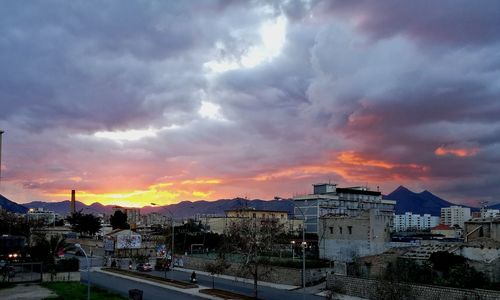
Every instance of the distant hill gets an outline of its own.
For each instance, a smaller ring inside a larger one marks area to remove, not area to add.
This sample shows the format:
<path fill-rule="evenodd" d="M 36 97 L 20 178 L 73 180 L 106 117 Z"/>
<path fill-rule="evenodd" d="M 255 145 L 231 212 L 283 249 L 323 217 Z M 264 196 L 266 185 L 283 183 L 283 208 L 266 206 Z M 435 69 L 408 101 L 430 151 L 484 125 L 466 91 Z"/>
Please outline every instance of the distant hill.
<path fill-rule="evenodd" d="M 28 209 L 24 206 L 16 203 L 8 199 L 2 195 L 0 193 L 0 207 L 10 212 L 19 213 L 26 213 Z"/>
<path fill-rule="evenodd" d="M 398 188 L 386 196 L 384 196 L 385 199 L 396 200 L 395 213 L 398 214 L 403 214 L 406 212 L 411 212 L 417 214 L 430 214 L 434 216 L 440 216 L 441 208 L 457 205 L 439 197 L 426 190 L 420 193 L 416 193 L 403 186 L 399 186 Z M 470 207 L 472 211 L 479 210 L 476 208 Z"/>
<path fill-rule="evenodd" d="M 293 205 L 292 201 L 274 200 L 267 201 L 258 199 L 252 200 L 248 200 L 240 198 L 234 199 L 222 199 L 214 201 L 207 201 L 203 200 L 197 201 L 183 201 L 179 203 L 165 206 L 148 206 L 141 208 L 141 214 L 145 214 L 153 212 L 158 212 L 164 215 L 169 215 L 169 210 L 173 214 L 175 218 L 188 218 L 197 215 L 224 215 L 224 211 L 227 210 L 247 207 L 257 209 L 280 210 L 286 211 L 293 214 Z M 24 204 L 27 208 L 42 208 L 53 211 L 62 215 L 67 215 L 70 210 L 70 201 L 66 200 L 59 202 L 50 202 L 36 201 Z M 113 205 L 103 205 L 99 203 L 94 203 L 88 206 L 81 202 L 76 201 L 76 211 L 82 210 L 83 213 L 100 213 L 111 214 Z"/>

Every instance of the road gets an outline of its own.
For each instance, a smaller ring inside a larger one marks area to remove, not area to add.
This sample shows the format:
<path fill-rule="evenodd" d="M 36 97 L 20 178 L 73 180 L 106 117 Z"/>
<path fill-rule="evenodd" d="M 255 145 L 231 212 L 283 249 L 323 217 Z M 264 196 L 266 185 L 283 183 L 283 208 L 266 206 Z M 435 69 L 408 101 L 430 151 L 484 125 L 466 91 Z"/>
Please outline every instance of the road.
<path fill-rule="evenodd" d="M 170 294 L 169 290 L 158 287 L 137 282 L 96 272 L 91 272 L 91 284 L 95 281 L 97 285 L 102 287 L 128 296 L 128 290 L 136 287 L 134 286 L 142 286 L 137 288 L 144 290 L 144 299 L 168 299 L 160 297 L 167 297 L 162 295 L 166 293 Z M 295 291 L 290 291 L 264 286 L 258 286 L 258 295 L 260 299 L 295 300 L 300 300 L 304 299 L 311 300 L 318 300 L 324 298 L 311 294 L 302 294 L 301 290 Z M 216 277 L 214 278 L 215 288 L 226 290 L 250 296 L 253 296 L 253 284 L 235 280 Z M 166 272 L 154 271 L 148 273 L 154 275 L 187 282 L 190 278 L 190 273 L 175 270 Z M 197 274 L 198 284 L 208 288 L 212 288 L 212 276 Z M 86 272 L 86 263 L 84 257 L 77 257 L 81 260 L 82 280 L 86 282 L 87 275 Z M 103 261 L 101 257 L 92 258 L 92 266 L 99 267 L 103 266 Z M 123 269 L 127 269 L 127 260 L 121 263 Z M 193 296 L 182 294 L 187 299 L 192 299 Z M 171 291 L 171 293 L 176 295 L 180 292 Z M 111 277 L 110 281 L 105 278 Z M 182 299 L 180 298 L 169 298 L 172 299 Z"/>
<path fill-rule="evenodd" d="M 143 299 L 146 300 L 169 299 L 183 300 L 198 299 L 204 299 L 192 295 L 144 283 L 98 272 L 91 272 L 91 286 L 97 286 L 106 290 L 120 294 L 128 298 L 128 291 L 131 289 L 139 289 L 143 291 Z M 86 272 L 81 272 L 82 277 L 81 282 L 86 284 Z"/>

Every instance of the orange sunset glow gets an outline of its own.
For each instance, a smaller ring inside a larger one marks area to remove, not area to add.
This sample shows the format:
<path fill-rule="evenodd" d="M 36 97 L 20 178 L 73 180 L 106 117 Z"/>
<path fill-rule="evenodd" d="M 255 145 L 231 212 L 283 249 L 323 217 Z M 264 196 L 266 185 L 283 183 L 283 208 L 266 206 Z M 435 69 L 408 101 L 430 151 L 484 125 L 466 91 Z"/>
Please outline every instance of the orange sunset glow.
<path fill-rule="evenodd" d="M 63 1 L 41 5 L 14 1 L 0 10 L 0 37 L 0 117 L 1 145 L 0 194 L 18 203 L 68 201 L 71 190 L 77 190 L 77 200 L 87 204 L 95 203 L 139 207 L 152 204 L 165 205 L 186 201 L 228 199 L 237 197 L 266 200 L 308 192 L 312 183 L 331 182 L 343 186 L 372 186 L 387 194 L 402 184 L 416 190 L 427 189 L 460 203 L 497 200 L 500 163 L 500 107 L 497 68 L 500 64 L 500 23 L 495 4 L 477 5 L 471 2 L 422 4 L 418 1 L 354 4 L 349 1 L 269 1 L 136 1 L 129 5 L 116 0 L 104 3 Z M 470 14 L 472 22 L 463 22 L 463 16 Z"/>

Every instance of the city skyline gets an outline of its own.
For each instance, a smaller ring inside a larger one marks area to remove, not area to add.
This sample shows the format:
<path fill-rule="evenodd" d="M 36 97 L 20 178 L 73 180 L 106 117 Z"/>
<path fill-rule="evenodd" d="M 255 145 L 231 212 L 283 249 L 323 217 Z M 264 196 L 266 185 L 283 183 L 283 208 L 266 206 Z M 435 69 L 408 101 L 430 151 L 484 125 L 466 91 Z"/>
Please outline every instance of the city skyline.
<path fill-rule="evenodd" d="M 77 199 L 87 204 L 95 202 L 128 206 L 165 205 L 187 200 L 210 200 L 239 197 L 267 199 L 311 193 L 311 183 L 330 182 L 345 186 L 369 186 L 388 194 L 401 184 L 419 192 L 426 189 L 452 202 L 478 206 L 480 200 L 498 204 L 500 191 L 500 75 L 500 4 L 493 2 L 473 3 L 469 1 L 370 2 L 314 1 L 233 2 L 229 1 L 89 1 L 7 2 L 0 12 L 0 68 L 0 128 L 3 132 L 0 193 L 20 204 L 36 200 L 57 201 L 69 199 L 71 189 L 77 190 Z"/>

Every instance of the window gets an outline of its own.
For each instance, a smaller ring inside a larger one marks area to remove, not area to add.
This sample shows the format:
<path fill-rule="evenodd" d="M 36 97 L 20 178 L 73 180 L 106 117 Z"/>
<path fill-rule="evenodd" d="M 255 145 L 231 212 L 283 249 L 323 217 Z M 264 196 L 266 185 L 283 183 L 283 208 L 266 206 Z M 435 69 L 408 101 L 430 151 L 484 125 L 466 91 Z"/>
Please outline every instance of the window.
<path fill-rule="evenodd" d="M 348 232 L 351 236 L 352 232 L 352 226 L 348 226 Z"/>
<path fill-rule="evenodd" d="M 333 234 L 333 230 L 334 228 L 333 227 L 329 227 L 330 233 L 331 234 Z"/>
<path fill-rule="evenodd" d="M 342 234 L 342 227 L 339 227 L 339 234 L 343 235 Z"/>

